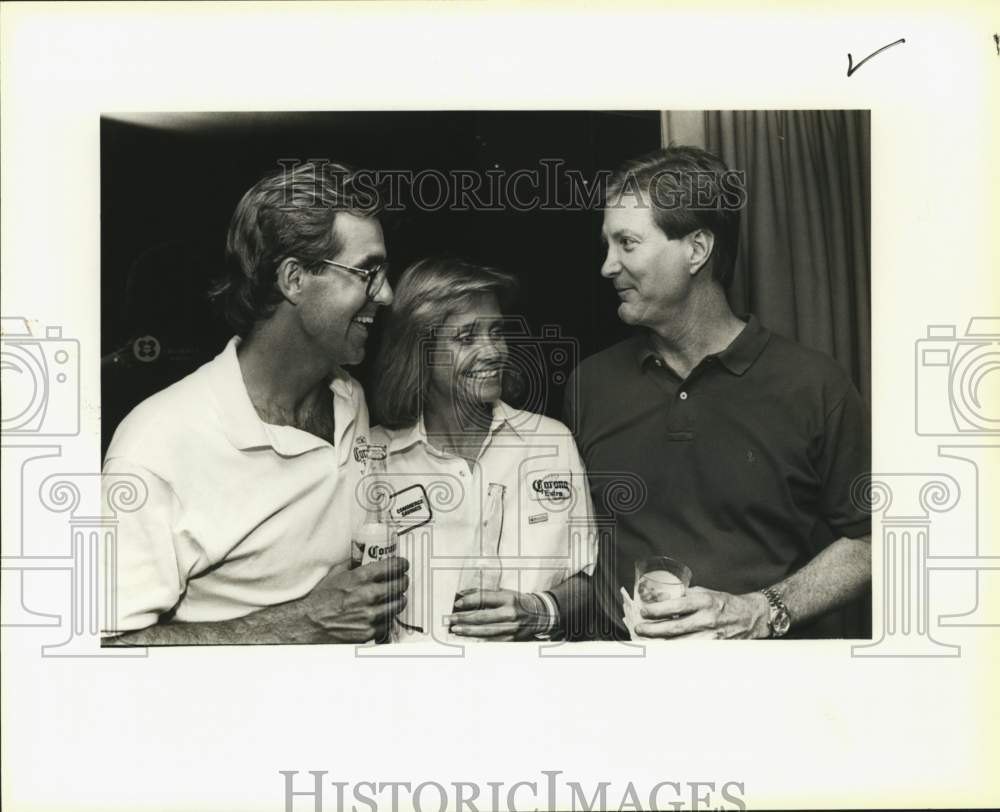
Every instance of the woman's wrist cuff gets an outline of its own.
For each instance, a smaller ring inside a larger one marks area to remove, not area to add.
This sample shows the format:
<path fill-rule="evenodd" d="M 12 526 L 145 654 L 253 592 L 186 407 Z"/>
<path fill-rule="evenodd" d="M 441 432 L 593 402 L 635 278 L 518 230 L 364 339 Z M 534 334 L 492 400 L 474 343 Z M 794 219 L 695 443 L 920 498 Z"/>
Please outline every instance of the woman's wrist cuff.
<path fill-rule="evenodd" d="M 559 615 L 558 606 L 550 593 L 546 592 L 533 593 L 541 602 L 544 607 L 547 618 L 544 626 L 539 633 L 544 634 L 548 633 L 559 626 Z"/>

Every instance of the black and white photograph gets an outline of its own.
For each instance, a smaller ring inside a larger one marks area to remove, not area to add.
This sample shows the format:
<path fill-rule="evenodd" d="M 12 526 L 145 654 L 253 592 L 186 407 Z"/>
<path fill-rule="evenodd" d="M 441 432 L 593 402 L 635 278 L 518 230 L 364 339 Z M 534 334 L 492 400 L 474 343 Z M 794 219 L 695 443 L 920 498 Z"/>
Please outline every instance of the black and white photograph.
<path fill-rule="evenodd" d="M 84 3 L 0 2 L 0 762 L 4 812 L 493 812 L 998 808 L 1000 522 L 993 495 L 1000 470 L 1000 243 L 996 242 L 1000 80 L 1000 21 L 990 0 L 761 3 L 439 1 Z"/>
<path fill-rule="evenodd" d="M 860 497 L 870 471 L 870 115 L 864 110 L 680 111 L 108 114 L 102 121 L 102 443 L 107 488 L 134 479 L 146 503 L 118 522 L 113 618 L 108 618 L 106 645 L 357 642 L 870 637 L 870 518 Z M 151 187 L 156 199 L 139 209 L 134 201 Z"/>

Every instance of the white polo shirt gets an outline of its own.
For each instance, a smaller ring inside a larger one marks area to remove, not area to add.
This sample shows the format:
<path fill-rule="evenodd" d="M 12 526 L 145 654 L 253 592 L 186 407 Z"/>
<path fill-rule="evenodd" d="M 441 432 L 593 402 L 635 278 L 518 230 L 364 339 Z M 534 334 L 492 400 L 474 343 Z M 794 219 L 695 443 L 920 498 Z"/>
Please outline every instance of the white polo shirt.
<path fill-rule="evenodd" d="M 135 513 L 120 513 L 117 531 L 117 622 L 105 619 L 109 632 L 146 628 L 172 609 L 178 621 L 198 622 L 227 620 L 306 595 L 330 570 L 349 568 L 351 527 L 357 516 L 355 490 L 363 469 L 363 455 L 354 452 L 367 443 L 368 413 L 361 385 L 340 370 L 331 385 L 335 422 L 335 446 L 304 430 L 261 422 L 248 395 L 236 354 L 239 338 L 234 337 L 220 355 L 177 383 L 140 403 L 117 428 L 105 459 L 104 474 L 137 474 L 149 489 L 145 504 Z"/>
<path fill-rule="evenodd" d="M 551 588 L 577 572 L 592 573 L 597 557 L 597 542 L 592 523 L 593 510 L 584 467 L 569 429 L 555 419 L 515 409 L 500 401 L 495 406 L 491 426 L 471 470 L 466 459 L 441 451 L 428 441 L 422 417 L 412 428 L 401 430 L 372 429 L 372 443 L 387 446 L 387 478 L 396 496 L 392 503 L 393 520 L 400 523 L 400 554 L 410 559 L 408 606 L 400 618 L 413 628 L 429 632 L 428 624 L 437 625 L 433 635 L 441 640 L 449 637 L 441 628 L 442 617 L 450 612 L 465 567 L 478 565 L 500 571 L 498 588 L 537 593 Z M 491 485 L 502 486 L 503 495 L 495 515 L 489 517 Z M 404 632 L 400 639 L 415 637 Z"/>

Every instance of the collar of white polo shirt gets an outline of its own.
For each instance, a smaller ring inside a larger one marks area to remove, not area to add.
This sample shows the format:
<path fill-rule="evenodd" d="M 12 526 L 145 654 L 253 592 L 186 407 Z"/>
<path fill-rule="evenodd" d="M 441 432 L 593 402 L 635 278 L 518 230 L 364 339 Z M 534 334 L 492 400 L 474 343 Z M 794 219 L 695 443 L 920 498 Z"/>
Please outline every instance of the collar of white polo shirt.
<path fill-rule="evenodd" d="M 407 449 L 416 443 L 421 443 L 427 446 L 433 453 L 441 453 L 428 441 L 423 412 L 411 427 L 393 433 L 389 443 L 389 453 L 396 453 Z M 483 445 L 484 449 L 499 430 L 506 427 L 520 437 L 522 433 L 517 429 L 519 411 L 513 408 L 501 400 L 494 403 L 491 424 L 486 441 Z"/>
<path fill-rule="evenodd" d="M 232 445 L 241 450 L 270 447 L 282 456 L 295 456 L 330 445 L 320 437 L 295 427 L 270 424 L 261 420 L 254 407 L 244 382 L 236 351 L 241 339 L 235 335 L 220 355 L 210 374 L 210 389 L 224 418 L 224 431 Z M 345 370 L 337 368 L 329 388 L 333 395 L 337 445 L 354 419 L 354 402 L 358 385 Z"/>

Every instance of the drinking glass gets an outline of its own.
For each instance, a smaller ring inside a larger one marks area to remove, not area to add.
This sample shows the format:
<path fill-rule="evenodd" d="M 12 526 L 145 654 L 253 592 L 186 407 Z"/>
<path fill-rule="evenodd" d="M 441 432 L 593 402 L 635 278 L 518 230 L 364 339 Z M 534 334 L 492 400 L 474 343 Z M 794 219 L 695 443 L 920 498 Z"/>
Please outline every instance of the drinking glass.
<path fill-rule="evenodd" d="M 651 604 L 674 598 L 683 596 L 690 585 L 692 574 L 690 569 L 680 561 L 666 556 L 655 556 L 635 561 L 635 583 L 633 601 L 642 604 Z"/>
<path fill-rule="evenodd" d="M 637 560 L 635 564 L 635 583 L 633 595 L 630 596 L 622 590 L 625 623 L 633 640 L 642 639 L 634 631 L 635 625 L 641 621 L 641 607 L 685 595 L 692 578 L 691 570 L 681 562 L 666 556 L 654 556 Z"/>

